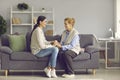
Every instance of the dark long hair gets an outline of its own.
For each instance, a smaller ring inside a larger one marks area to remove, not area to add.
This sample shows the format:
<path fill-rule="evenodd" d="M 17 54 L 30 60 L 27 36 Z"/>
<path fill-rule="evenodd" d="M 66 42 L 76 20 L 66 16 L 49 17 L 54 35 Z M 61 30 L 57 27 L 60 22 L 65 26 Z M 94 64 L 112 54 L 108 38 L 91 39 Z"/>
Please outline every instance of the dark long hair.
<path fill-rule="evenodd" d="M 37 20 L 37 23 L 35 24 L 33 29 L 32 32 L 40 25 L 40 21 L 43 21 L 47 18 L 44 16 L 39 16 Z"/>
<path fill-rule="evenodd" d="M 31 37 L 33 32 L 40 24 L 40 21 L 43 21 L 47 18 L 44 16 L 39 16 L 37 19 L 37 23 L 35 24 L 33 29 L 31 33 Z"/>

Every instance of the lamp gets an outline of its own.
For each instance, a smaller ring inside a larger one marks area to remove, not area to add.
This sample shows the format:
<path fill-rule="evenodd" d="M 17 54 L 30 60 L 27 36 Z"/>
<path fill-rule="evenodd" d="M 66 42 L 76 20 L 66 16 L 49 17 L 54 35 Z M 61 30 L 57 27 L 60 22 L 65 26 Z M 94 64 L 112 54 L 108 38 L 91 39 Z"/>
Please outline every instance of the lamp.
<path fill-rule="evenodd" d="M 112 36 L 109 38 L 113 39 L 114 37 L 113 36 L 113 31 L 110 27 L 109 30 L 112 34 Z"/>

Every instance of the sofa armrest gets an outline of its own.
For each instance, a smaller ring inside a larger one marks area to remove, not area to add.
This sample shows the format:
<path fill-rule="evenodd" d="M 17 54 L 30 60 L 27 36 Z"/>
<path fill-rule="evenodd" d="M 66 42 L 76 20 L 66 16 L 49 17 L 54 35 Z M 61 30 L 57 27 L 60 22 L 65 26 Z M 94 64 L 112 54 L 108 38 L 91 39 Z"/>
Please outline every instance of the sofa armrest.
<path fill-rule="evenodd" d="M 95 46 L 90 46 L 92 45 L 88 46 L 85 48 L 85 52 L 92 54 L 93 53 L 99 52 L 99 48 Z"/>
<path fill-rule="evenodd" d="M 8 54 L 12 54 L 13 51 L 11 51 L 13 50 L 6 46 L 0 46 L 0 52 L 7 53 Z"/>

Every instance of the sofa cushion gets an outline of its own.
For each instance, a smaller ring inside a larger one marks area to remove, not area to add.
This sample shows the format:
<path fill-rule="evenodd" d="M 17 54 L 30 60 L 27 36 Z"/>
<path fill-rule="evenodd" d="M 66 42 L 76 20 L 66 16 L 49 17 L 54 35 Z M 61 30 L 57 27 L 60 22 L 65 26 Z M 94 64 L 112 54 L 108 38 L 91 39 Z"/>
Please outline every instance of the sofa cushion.
<path fill-rule="evenodd" d="M 13 52 L 13 54 L 11 54 L 11 60 L 34 60 L 36 57 L 29 52 Z"/>
<path fill-rule="evenodd" d="M 89 54 L 85 52 L 81 52 L 81 54 L 80 54 L 73 59 L 75 61 L 86 60 L 90 59 L 90 54 Z"/>
<path fill-rule="evenodd" d="M 30 60 L 37 61 L 47 61 L 49 58 L 49 56 L 43 57 L 37 57 L 31 53 L 29 52 L 24 52 L 26 51 L 22 52 L 13 52 L 13 54 L 11 54 L 11 60 L 25 61 L 27 60 L 30 61 L 28 60 L 32 61 Z"/>
<path fill-rule="evenodd" d="M 95 37 L 91 34 L 81 34 L 79 35 L 80 37 L 80 45 L 83 49 L 84 48 L 89 45 L 93 45 L 94 44 L 93 40 L 94 42 L 93 38 Z M 88 42 L 88 40 L 89 40 L 89 41 Z"/>
<path fill-rule="evenodd" d="M 17 51 L 24 51 L 26 47 L 25 35 L 9 35 L 9 44 L 11 49 L 16 52 Z"/>

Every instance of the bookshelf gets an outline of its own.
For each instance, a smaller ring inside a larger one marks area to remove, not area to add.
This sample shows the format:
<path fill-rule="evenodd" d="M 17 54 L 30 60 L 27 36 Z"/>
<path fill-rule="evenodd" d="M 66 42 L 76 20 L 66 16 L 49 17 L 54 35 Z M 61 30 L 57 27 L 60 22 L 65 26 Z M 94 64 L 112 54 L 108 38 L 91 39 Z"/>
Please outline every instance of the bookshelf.
<path fill-rule="evenodd" d="M 47 26 L 46 24 L 46 28 L 44 28 L 44 31 L 46 35 L 53 35 L 54 33 L 54 12 L 53 8 L 44 8 L 44 10 L 41 9 L 43 8 L 36 9 L 33 7 L 31 7 L 27 10 L 19 10 L 15 7 L 11 7 L 11 9 L 10 14 L 11 12 L 10 19 L 10 34 L 13 34 L 17 32 L 18 33 L 22 34 L 26 34 L 27 32 L 32 30 L 36 22 L 37 18 L 37 17 L 41 15 L 46 17 L 48 21 Z"/>

